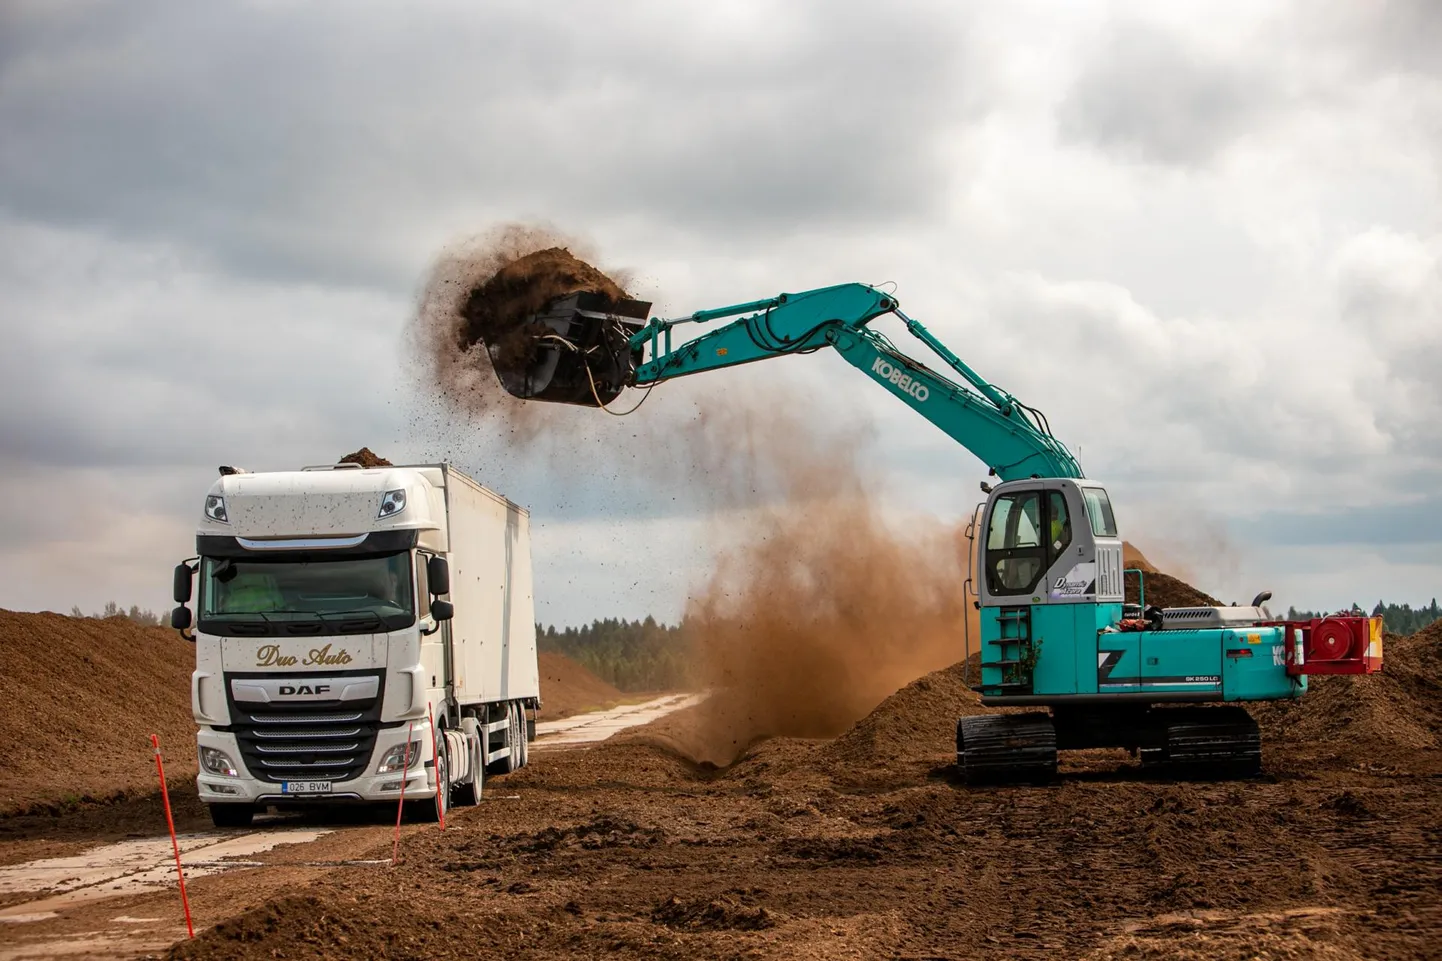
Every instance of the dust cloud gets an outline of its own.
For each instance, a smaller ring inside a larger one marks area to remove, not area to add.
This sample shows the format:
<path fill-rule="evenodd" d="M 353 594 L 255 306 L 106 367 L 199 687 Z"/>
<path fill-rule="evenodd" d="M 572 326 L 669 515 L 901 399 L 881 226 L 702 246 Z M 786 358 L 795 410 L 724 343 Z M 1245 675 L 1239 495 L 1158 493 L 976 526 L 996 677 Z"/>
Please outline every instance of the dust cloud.
<path fill-rule="evenodd" d="M 869 445 L 850 436 L 819 436 L 786 419 L 758 418 L 732 408 L 710 419 L 705 438 L 729 437 L 769 491 L 764 507 L 741 505 L 719 516 L 734 527 L 717 535 L 725 541 L 708 579 L 691 593 L 684 622 L 699 684 L 713 693 L 699 709 L 694 724 L 675 731 L 677 745 L 696 761 L 725 766 L 757 740 L 774 736 L 823 737 L 839 735 L 897 689 L 917 677 L 960 660 L 966 608 L 962 590 L 970 548 L 960 526 L 897 524 L 864 476 L 859 460 Z"/>

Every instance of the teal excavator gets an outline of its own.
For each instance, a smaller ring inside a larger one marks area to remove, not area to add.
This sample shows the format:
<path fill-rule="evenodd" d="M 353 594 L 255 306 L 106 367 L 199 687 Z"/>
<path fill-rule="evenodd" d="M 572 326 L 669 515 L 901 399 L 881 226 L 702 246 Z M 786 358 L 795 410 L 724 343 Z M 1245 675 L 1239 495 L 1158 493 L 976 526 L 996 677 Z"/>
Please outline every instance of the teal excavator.
<path fill-rule="evenodd" d="M 988 497 L 974 524 L 979 568 L 962 588 L 979 611 L 977 690 L 984 705 L 1014 710 L 961 718 L 957 727 L 957 764 L 967 784 L 1048 781 L 1056 776 L 1058 750 L 1121 747 L 1166 776 L 1249 777 L 1261 772 L 1260 734 L 1244 703 L 1302 697 L 1309 674 L 1370 673 L 1382 667 L 1382 619 L 1347 613 L 1303 621 L 1276 621 L 1262 606 L 1271 595 L 1263 592 L 1248 606 L 1162 608 L 1145 604 L 1145 572 L 1125 570 L 1117 518 L 1105 487 L 1085 476 L 1073 454 L 1053 435 L 1045 415 L 984 379 L 918 322 L 904 314 L 890 292 L 854 282 L 693 313 L 683 318 L 648 318 L 651 304 L 583 292 L 556 299 L 527 323 L 538 334 L 528 354 L 490 352 L 501 386 L 521 399 L 606 407 L 627 388 L 649 387 L 677 377 L 829 348 L 978 457 L 1000 483 L 980 485 Z M 905 354 L 870 324 L 893 314 L 955 374 L 946 377 Z M 729 319 L 730 323 L 689 338 L 676 336 L 679 327 Z M 1129 574 L 1139 578 L 1137 603 L 1126 604 L 1124 582 Z M 958 638 L 970 664 L 972 638 Z"/>

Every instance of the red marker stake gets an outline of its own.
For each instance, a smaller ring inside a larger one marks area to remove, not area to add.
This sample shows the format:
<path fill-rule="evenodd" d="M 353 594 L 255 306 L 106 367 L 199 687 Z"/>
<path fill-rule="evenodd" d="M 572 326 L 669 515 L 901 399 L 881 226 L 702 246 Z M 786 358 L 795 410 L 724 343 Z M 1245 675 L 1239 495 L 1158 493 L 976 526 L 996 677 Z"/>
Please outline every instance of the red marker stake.
<path fill-rule="evenodd" d="M 153 734 L 150 737 L 152 743 L 167 822 L 172 842 L 185 918 L 189 937 L 194 939 L 194 930 L 183 873 L 182 864 L 164 772 L 161 752 L 157 735 Z"/>
<path fill-rule="evenodd" d="M 428 715 L 431 725 L 431 736 L 433 748 L 433 756 L 436 760 L 437 785 L 436 792 L 436 805 L 440 830 L 445 831 L 445 816 L 441 796 L 443 788 L 439 778 L 440 769 L 435 728 L 432 705 L 428 701 Z"/>
<path fill-rule="evenodd" d="M 392 867 L 396 863 L 404 801 L 405 787 L 408 779 L 410 755 L 411 734 L 413 730 L 413 721 L 408 727 L 407 739 L 403 765 L 403 771 L 401 783 L 393 847 L 393 853 L 391 861 Z"/>

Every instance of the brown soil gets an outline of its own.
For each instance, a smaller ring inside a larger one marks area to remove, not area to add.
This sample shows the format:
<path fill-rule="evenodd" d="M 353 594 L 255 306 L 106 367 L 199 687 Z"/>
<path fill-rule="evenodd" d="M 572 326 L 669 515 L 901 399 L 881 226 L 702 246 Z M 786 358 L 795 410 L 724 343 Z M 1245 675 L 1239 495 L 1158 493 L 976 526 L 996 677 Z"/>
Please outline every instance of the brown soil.
<path fill-rule="evenodd" d="M 0 611 L 0 759 L 0 816 L 24 812 L 60 812 L 91 803 L 152 794 L 158 785 L 149 734 L 160 736 L 168 778 L 179 783 L 196 776 L 195 729 L 188 696 L 195 649 L 173 630 L 139 626 L 122 617 L 101 619 Z"/>
<path fill-rule="evenodd" d="M 1156 567 L 1131 543 L 1123 541 L 1123 563 L 1127 569 L 1135 568 L 1148 572 L 1156 571 Z"/>
<path fill-rule="evenodd" d="M 467 294 L 461 312 L 465 322 L 460 331 L 460 349 L 467 350 L 479 343 L 494 349 L 494 362 L 507 366 L 524 366 L 531 358 L 539 335 L 547 332 L 545 327 L 527 321 L 552 301 L 576 293 L 597 293 L 613 303 L 626 299 L 626 293 L 614 280 L 561 247 L 550 247 L 523 256 L 507 264 Z"/>
<path fill-rule="evenodd" d="M 392 462 L 374 453 L 367 447 L 362 447 L 362 449 L 342 457 L 338 463 L 343 464 L 350 463 L 357 464 L 365 468 L 392 467 Z"/>
<path fill-rule="evenodd" d="M 982 710 L 955 664 L 905 685 L 834 740 L 779 737 L 749 744 L 734 764 L 721 768 L 692 759 L 680 747 L 703 719 L 695 708 L 593 747 L 534 752 L 530 768 L 491 783 L 481 807 L 453 809 L 446 830 L 406 825 L 399 864 L 392 868 L 306 868 L 307 859 L 389 856 L 390 827 L 347 816 L 321 841 L 261 857 L 273 866 L 194 881 L 190 889 L 201 937 L 172 947 L 171 958 L 463 958 L 485 950 L 515 958 L 1038 958 L 1429 958 L 1442 934 L 1442 795 L 1442 624 L 1409 638 L 1387 638 L 1387 674 L 1313 679 L 1313 691 L 1298 704 L 1253 707 L 1264 729 L 1266 776 L 1252 782 L 1178 783 L 1150 779 L 1122 752 L 1078 752 L 1068 757 L 1059 784 L 968 790 L 954 776 L 955 718 Z M 105 943 L 109 954 L 138 953 L 180 936 L 173 890 L 83 906 L 14 934 L 73 940 L 85 932 L 126 928 L 109 920 L 120 915 L 166 919 L 152 935 Z M 0 832 L 0 860 L 60 853 L 85 833 L 85 814 L 52 818 L 47 839 Z M 132 831 L 156 834 L 159 812 L 139 801 L 91 813 L 92 830 L 108 839 Z M 199 806 L 183 793 L 176 799 L 183 827 L 200 821 Z"/>
<path fill-rule="evenodd" d="M 1168 608 L 1204 606 L 1219 606 L 1221 602 L 1175 577 L 1154 570 L 1145 574 L 1144 592 L 1146 605 Z M 1126 602 L 1138 604 L 1138 577 L 1129 574 L 1126 578 Z"/>
<path fill-rule="evenodd" d="M 1268 776 L 1246 784 L 1150 782 L 1132 765 L 1104 752 L 1082 752 L 1055 786 L 975 790 L 956 783 L 951 755 L 955 716 L 975 706 L 953 667 L 908 685 L 835 742 L 781 738 L 754 745 L 729 769 L 696 764 L 667 746 L 682 717 L 590 749 L 550 752 L 504 783 L 509 799 L 453 812 L 446 831 L 419 830 L 404 840 L 402 865 L 386 872 L 333 874 L 241 914 L 172 950 L 171 958 L 322 958 L 348 954 L 395 959 L 472 957 L 478 944 L 517 959 L 613 956 L 622 958 L 1051 957 L 1190 958 L 1428 958 L 1442 934 L 1442 801 L 1434 790 L 1439 758 L 1426 750 L 1387 768 L 1325 765 L 1296 769 L 1293 742 L 1269 743 Z"/>
<path fill-rule="evenodd" d="M 1381 674 L 1366 676 L 1339 675 L 1309 677 L 1309 692 L 1299 701 L 1254 705 L 1250 709 L 1270 739 L 1294 746 L 1297 758 L 1311 764 L 1410 765 L 1420 756 L 1438 757 L 1442 750 L 1442 622 L 1410 636 L 1387 635 L 1384 639 L 1384 668 Z"/>
<path fill-rule="evenodd" d="M 540 653 L 539 660 L 542 708 L 538 715 L 541 720 L 556 719 L 612 706 L 625 699 L 626 695 L 573 660 L 563 655 L 554 653 Z"/>

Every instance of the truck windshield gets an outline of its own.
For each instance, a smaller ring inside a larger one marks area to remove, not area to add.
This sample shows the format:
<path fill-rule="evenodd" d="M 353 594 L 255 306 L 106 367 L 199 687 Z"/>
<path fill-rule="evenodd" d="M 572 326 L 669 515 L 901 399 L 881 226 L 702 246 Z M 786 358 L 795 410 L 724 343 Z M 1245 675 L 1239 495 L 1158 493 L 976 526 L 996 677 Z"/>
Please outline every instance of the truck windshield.
<path fill-rule="evenodd" d="M 386 555 L 320 559 L 313 555 L 270 558 L 204 558 L 202 568 L 199 619 L 275 626 L 276 630 L 249 630 L 245 633 L 335 633 L 326 626 L 348 624 L 347 632 L 363 629 L 396 630 L 414 621 L 412 566 L 408 551 Z"/>

